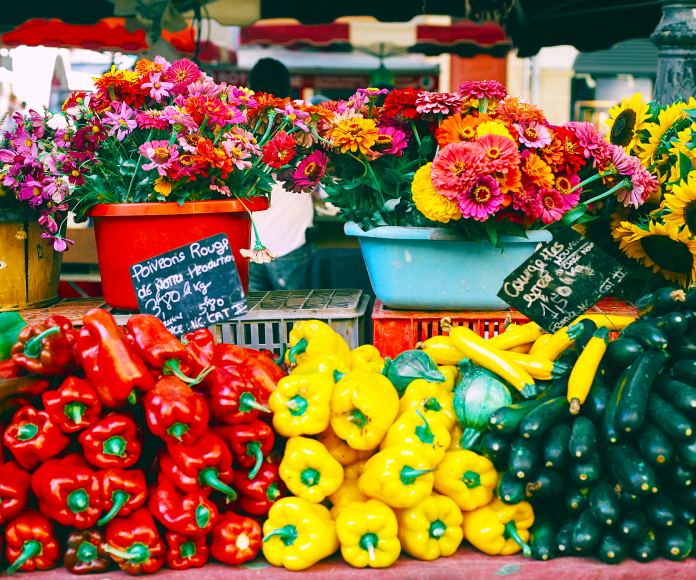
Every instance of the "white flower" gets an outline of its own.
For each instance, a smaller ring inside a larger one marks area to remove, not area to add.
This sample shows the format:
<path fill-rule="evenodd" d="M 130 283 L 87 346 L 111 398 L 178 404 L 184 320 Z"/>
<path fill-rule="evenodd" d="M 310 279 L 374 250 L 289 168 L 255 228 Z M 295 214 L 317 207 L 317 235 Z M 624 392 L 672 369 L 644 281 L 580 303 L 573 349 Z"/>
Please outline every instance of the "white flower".
<path fill-rule="evenodd" d="M 244 257 L 257 264 L 269 263 L 275 258 L 274 254 L 265 247 L 257 244 L 254 249 L 240 249 L 240 254 Z"/>
<path fill-rule="evenodd" d="M 58 113 L 51 116 L 51 117 L 47 122 L 47 126 L 54 130 L 58 130 L 65 129 L 70 125 L 66 117 L 63 113 Z"/>

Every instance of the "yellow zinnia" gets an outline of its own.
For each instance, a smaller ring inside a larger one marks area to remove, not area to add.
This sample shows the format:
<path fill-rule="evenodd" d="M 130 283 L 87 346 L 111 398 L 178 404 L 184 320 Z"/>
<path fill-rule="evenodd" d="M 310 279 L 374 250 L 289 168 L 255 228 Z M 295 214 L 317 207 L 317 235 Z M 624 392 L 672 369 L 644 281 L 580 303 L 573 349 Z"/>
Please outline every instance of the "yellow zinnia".
<path fill-rule="evenodd" d="M 669 214 L 664 217 L 665 224 L 678 230 L 683 229 L 692 235 L 696 233 L 696 171 L 689 174 L 687 179 L 673 185 L 671 189 L 671 193 L 665 195 L 663 203 L 663 207 L 669 211 Z"/>
<path fill-rule="evenodd" d="M 342 153 L 349 151 L 355 152 L 359 151 L 364 154 L 376 143 L 379 133 L 374 120 L 356 117 L 344 120 L 335 127 L 331 133 L 331 139 L 335 147 L 339 148 Z"/>
<path fill-rule="evenodd" d="M 477 137 L 481 137 L 485 135 L 500 135 L 508 138 L 514 142 L 516 142 L 505 125 L 503 123 L 495 121 L 487 121 L 480 124 L 476 127 L 476 133 Z"/>
<path fill-rule="evenodd" d="M 461 214 L 455 202 L 448 199 L 438 193 L 435 189 L 432 183 L 430 173 L 432 163 L 428 163 L 416 170 L 411 186 L 413 202 L 418 210 L 429 220 L 442 223 L 447 223 L 452 220 L 457 220 L 461 218 Z"/>
<path fill-rule="evenodd" d="M 610 129 L 610 142 L 623 147 L 628 151 L 632 151 L 638 143 L 638 132 L 644 129 L 650 116 L 649 107 L 640 93 L 636 93 L 629 98 L 624 98 L 620 103 L 609 109 L 609 114 L 610 118 L 606 121 Z"/>

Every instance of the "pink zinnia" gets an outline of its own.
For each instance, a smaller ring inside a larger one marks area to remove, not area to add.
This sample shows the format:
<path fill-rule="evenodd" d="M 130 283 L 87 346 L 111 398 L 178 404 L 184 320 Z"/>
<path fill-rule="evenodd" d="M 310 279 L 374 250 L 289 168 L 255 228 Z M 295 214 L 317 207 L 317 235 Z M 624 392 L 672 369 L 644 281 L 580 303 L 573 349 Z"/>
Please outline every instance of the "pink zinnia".
<path fill-rule="evenodd" d="M 296 107 L 294 103 L 286 103 L 284 108 L 275 108 L 276 112 L 284 116 L 285 121 L 305 132 L 309 132 L 309 129 L 305 122 L 306 120 L 310 118 L 310 114 Z"/>
<path fill-rule="evenodd" d="M 512 205 L 515 210 L 521 211 L 532 220 L 538 219 L 541 214 L 541 203 L 538 191 L 535 187 L 531 186 L 529 187 L 523 188 L 515 192 L 512 197 Z"/>
<path fill-rule="evenodd" d="M 168 127 L 168 121 L 164 118 L 162 110 L 154 109 L 147 109 L 136 113 L 135 119 L 139 128 L 144 129 L 156 129 L 163 130 Z"/>
<path fill-rule="evenodd" d="M 175 94 L 183 94 L 186 90 L 189 84 L 194 83 L 200 79 L 202 74 L 197 65 L 188 59 L 181 59 L 172 63 L 170 67 L 164 72 L 164 77 L 171 85 L 172 92 Z"/>
<path fill-rule="evenodd" d="M 416 111 L 421 114 L 436 114 L 449 115 L 459 111 L 461 106 L 465 99 L 462 94 L 446 92 L 439 92 L 421 91 L 415 101 Z"/>
<path fill-rule="evenodd" d="M 631 175 L 635 170 L 635 166 L 630 157 L 623 148 L 617 145 L 609 144 L 605 154 L 596 153 L 594 159 L 594 167 L 602 173 L 607 173 L 615 175 Z"/>
<path fill-rule="evenodd" d="M 141 88 L 145 89 L 150 88 L 150 97 L 154 99 L 157 103 L 161 102 L 162 98 L 170 95 L 170 90 L 174 86 L 172 82 L 160 81 L 162 73 L 156 72 L 158 73 L 150 73 L 149 82 L 141 84 Z"/>
<path fill-rule="evenodd" d="M 453 200 L 470 189 L 482 168 L 483 160 L 480 148 L 469 142 L 458 142 L 447 145 L 435 156 L 431 170 L 431 178 L 436 191 L 448 199 Z"/>
<path fill-rule="evenodd" d="M 566 210 L 563 198 L 560 193 L 553 189 L 549 189 L 547 190 L 541 190 L 539 193 L 540 206 L 541 212 L 541 219 L 544 224 L 549 224 L 560 220 Z"/>
<path fill-rule="evenodd" d="M 484 221 L 497 212 L 503 202 L 504 197 L 500 190 L 498 182 L 492 177 L 488 175 L 482 175 L 477 178 L 469 189 L 458 197 L 457 203 L 463 217 L 466 218 L 472 218 L 478 221 Z"/>
<path fill-rule="evenodd" d="M 632 166 L 633 172 L 627 175 L 630 176 L 631 184 L 628 188 L 623 188 L 616 192 L 617 199 L 627 207 L 631 205 L 636 208 L 640 207 L 658 187 L 657 179 L 643 166 L 638 158 L 634 157 L 628 157 L 629 161 Z"/>
<path fill-rule="evenodd" d="M 154 140 L 145 143 L 139 147 L 139 152 L 151 162 L 142 165 L 144 170 L 157 169 L 158 173 L 162 176 L 166 175 L 167 170 L 178 157 L 178 149 L 175 144 L 171 145 L 165 140 Z"/>
<path fill-rule="evenodd" d="M 501 100 L 507 95 L 506 90 L 504 86 L 497 81 L 491 80 L 485 80 L 481 81 L 465 81 L 459 85 L 458 92 L 466 98 L 475 99 Z"/>
<path fill-rule="evenodd" d="M 552 137 L 549 129 L 540 123 L 534 121 L 527 124 L 514 123 L 514 126 L 519 135 L 519 141 L 527 147 L 530 148 L 542 148 L 550 144 L 552 140 Z"/>
<path fill-rule="evenodd" d="M 472 143 L 481 150 L 484 169 L 488 173 L 507 173 L 511 168 L 519 166 L 520 162 L 520 154 L 516 144 L 511 140 L 505 136 L 493 134 L 487 134 Z"/>
<path fill-rule="evenodd" d="M 369 160 L 373 160 L 385 155 L 393 155 L 398 157 L 402 155 L 403 151 L 408 146 L 408 141 L 405 132 L 399 128 L 392 126 L 380 125 L 378 128 L 379 133 L 376 142 L 366 154 Z"/>
<path fill-rule="evenodd" d="M 574 174 L 570 174 L 568 175 L 558 175 L 555 179 L 555 187 L 561 196 L 564 204 L 565 211 L 571 209 L 577 205 L 583 188 L 579 188 L 571 192 L 571 191 L 580 181 L 579 175 Z"/>
<path fill-rule="evenodd" d="M 180 127 L 179 131 L 184 128 L 192 132 L 198 131 L 198 125 L 191 115 L 177 106 L 168 106 L 163 109 L 161 117 L 164 120 L 170 125 Z"/>
<path fill-rule="evenodd" d="M 581 147 L 583 148 L 584 156 L 588 158 L 595 155 L 604 156 L 608 154 L 609 144 L 601 135 L 593 124 L 586 122 L 571 122 L 566 124 L 575 134 Z"/>
<path fill-rule="evenodd" d="M 215 97 L 219 95 L 222 89 L 221 85 L 218 84 L 211 80 L 205 79 L 200 79 L 188 85 L 188 95 L 191 96 Z"/>
<path fill-rule="evenodd" d="M 302 160 L 293 174 L 293 179 L 297 185 L 303 189 L 317 186 L 320 180 L 323 176 L 325 172 L 328 158 L 321 150 L 316 150 Z"/>

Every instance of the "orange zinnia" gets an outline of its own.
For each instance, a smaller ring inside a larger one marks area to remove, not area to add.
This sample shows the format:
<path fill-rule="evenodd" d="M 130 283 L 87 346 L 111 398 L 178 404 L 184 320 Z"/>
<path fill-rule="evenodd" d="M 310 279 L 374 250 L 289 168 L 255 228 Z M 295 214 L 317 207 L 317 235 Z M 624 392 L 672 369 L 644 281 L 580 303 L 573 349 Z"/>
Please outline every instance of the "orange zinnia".
<path fill-rule="evenodd" d="M 331 139 L 334 146 L 340 149 L 342 153 L 349 151 L 355 152 L 359 150 L 361 153 L 366 154 L 371 147 L 376 143 L 379 133 L 376 124 L 370 119 L 366 119 L 355 117 L 341 122 L 331 133 Z"/>
<path fill-rule="evenodd" d="M 524 125 L 533 122 L 545 123 L 546 121 L 543 111 L 530 103 L 525 102 L 516 97 L 508 95 L 503 100 L 499 102 L 495 112 L 498 118 L 502 119 L 511 124 L 515 122 Z"/>
<path fill-rule="evenodd" d="M 457 113 L 446 118 L 440 125 L 436 131 L 435 137 L 440 147 L 443 147 L 449 144 L 465 141 L 474 141 L 476 138 L 476 127 L 482 122 L 482 118 L 470 116 L 463 117 Z"/>
<path fill-rule="evenodd" d="M 552 170 L 557 171 L 564 162 L 564 146 L 562 142 L 554 132 L 551 143 L 541 149 L 540 152 L 541 156 L 546 163 L 551 166 Z"/>
<path fill-rule="evenodd" d="M 539 189 L 552 189 L 554 182 L 554 176 L 550 166 L 533 152 L 522 162 L 522 171 L 528 179 Z"/>

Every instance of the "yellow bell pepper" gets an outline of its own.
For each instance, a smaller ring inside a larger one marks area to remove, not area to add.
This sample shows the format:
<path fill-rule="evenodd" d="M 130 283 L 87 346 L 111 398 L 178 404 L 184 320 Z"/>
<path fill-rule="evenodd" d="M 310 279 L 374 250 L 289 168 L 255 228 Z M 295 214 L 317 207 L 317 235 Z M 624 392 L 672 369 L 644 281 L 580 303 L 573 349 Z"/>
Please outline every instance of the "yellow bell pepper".
<path fill-rule="evenodd" d="M 324 373 L 329 373 L 333 375 L 334 371 L 338 371 L 342 373 L 348 372 L 350 369 L 348 362 L 341 358 L 332 354 L 323 354 L 307 358 L 290 371 L 293 375 L 300 374 L 310 374 L 319 372 Z"/>
<path fill-rule="evenodd" d="M 492 462 L 488 459 L 469 450 L 460 450 L 446 453 L 435 474 L 434 488 L 440 493 L 449 497 L 464 511 L 469 511 L 488 504 L 492 498 L 498 482 L 498 475 Z"/>
<path fill-rule="evenodd" d="M 344 478 L 343 482 L 336 492 L 330 495 L 329 499 L 332 504 L 331 514 L 335 521 L 342 511 L 350 504 L 358 502 L 364 502 L 369 499 L 359 488 L 357 478 Z"/>
<path fill-rule="evenodd" d="M 437 384 L 442 388 L 447 391 L 452 392 L 455 386 L 458 382 L 459 376 L 459 370 L 457 366 L 449 365 L 442 365 L 438 366 L 438 370 L 445 376 L 445 381 Z"/>
<path fill-rule="evenodd" d="M 268 403 L 269 407 L 273 413 L 273 425 L 277 433 L 286 437 L 317 434 L 322 432 L 329 426 L 330 418 L 330 404 L 334 383 L 332 375 L 328 373 L 314 373 L 310 374 L 294 374 L 281 378 L 278 382 L 275 391 L 270 395 Z"/>
<path fill-rule="evenodd" d="M 344 478 L 357 479 L 364 473 L 367 463 L 367 459 L 361 460 L 344 467 Z"/>
<path fill-rule="evenodd" d="M 360 460 L 368 458 L 372 453 L 371 451 L 362 451 L 356 450 L 347 445 L 347 443 L 336 435 L 330 425 L 326 430 L 316 436 L 316 439 L 322 443 L 333 457 L 343 466 L 351 465 Z"/>
<path fill-rule="evenodd" d="M 439 464 L 445 456 L 445 452 L 451 442 L 451 437 L 448 429 L 444 426 L 439 418 L 427 418 L 418 408 L 408 410 L 393 423 L 379 447 L 383 448 L 401 445 L 411 447 L 423 455 L 433 465 Z"/>
<path fill-rule="evenodd" d="M 489 555 L 508 555 L 516 553 L 522 550 L 524 555 L 528 557 L 532 554 L 528 543 L 530 535 L 529 528 L 534 524 L 534 515 L 532 507 L 527 501 L 512 505 L 505 504 L 496 497 L 492 502 L 475 510 L 463 513 L 463 530 L 465 539 L 477 549 Z"/>
<path fill-rule="evenodd" d="M 377 447 L 396 417 L 399 409 L 398 394 L 389 380 L 380 374 L 364 369 L 358 369 L 346 374 L 335 385 L 331 400 L 331 425 L 335 433 L 351 447 L 358 450 L 371 450 Z"/>
<path fill-rule="evenodd" d="M 412 448 L 401 446 L 394 446 L 380 451 L 368 460 L 364 472 L 360 477 L 359 484 L 361 491 L 372 498 L 380 500 L 392 507 L 399 508 L 405 508 L 412 507 L 432 492 L 434 479 L 433 471 L 435 470 L 428 460 L 420 453 Z"/>
<path fill-rule="evenodd" d="M 372 345 L 367 344 L 358 347 L 350 351 L 350 355 L 351 367 L 353 370 L 363 368 L 376 372 L 381 373 L 385 363 L 378 349 Z"/>
<path fill-rule="evenodd" d="M 461 354 L 454 346 L 448 336 L 442 335 L 429 338 L 420 344 L 419 348 L 429 356 L 434 361 L 439 365 L 457 365 L 462 358 Z"/>
<path fill-rule="evenodd" d="M 279 475 L 293 495 L 314 503 L 319 503 L 340 487 L 344 477 L 343 468 L 339 462 L 332 457 L 324 445 L 318 441 L 302 437 L 293 437 L 288 440 L 283 458 L 279 466 Z"/>
<path fill-rule="evenodd" d="M 399 525 L 399 537 L 404 551 L 413 557 L 422 560 L 434 560 L 440 557 L 448 557 L 455 553 L 463 540 L 463 530 L 461 526 L 463 519 L 461 511 L 453 500 L 443 495 L 432 494 L 414 506 L 397 512 L 397 518 Z"/>
<path fill-rule="evenodd" d="M 451 431 L 451 443 L 447 450 L 448 451 L 455 451 L 463 449 L 461 445 L 461 438 L 463 433 L 463 429 L 457 423 Z"/>
<path fill-rule="evenodd" d="M 398 525 L 396 516 L 391 508 L 380 501 L 372 499 L 361 503 L 354 503 L 348 506 L 341 512 L 336 521 L 336 529 L 341 548 L 341 552 L 345 561 L 352 566 L 360 568 L 368 567 L 375 568 L 384 568 L 390 566 L 399 558 L 401 546 L 398 536 Z"/>
<path fill-rule="evenodd" d="M 327 324 L 318 320 L 302 320 L 295 323 L 289 334 L 289 349 L 286 355 L 286 363 L 291 367 L 298 365 L 314 356 L 328 354 L 333 355 L 350 365 L 350 349 L 344 339 L 339 335 Z"/>
<path fill-rule="evenodd" d="M 290 570 L 302 570 L 333 554 L 339 547 L 335 524 L 327 508 L 321 505 L 311 503 L 297 497 L 287 497 L 276 501 L 270 509 L 267 520 L 263 523 L 263 554 L 267 561 L 274 566 L 282 566 Z"/>
<path fill-rule="evenodd" d="M 411 409 L 419 409 L 422 411 L 428 411 L 427 415 L 436 414 L 448 430 L 452 429 L 457 420 L 453 405 L 453 392 L 442 387 L 440 383 L 434 383 L 426 381 L 422 379 L 416 379 L 410 383 L 399 401 L 399 416 Z"/>

